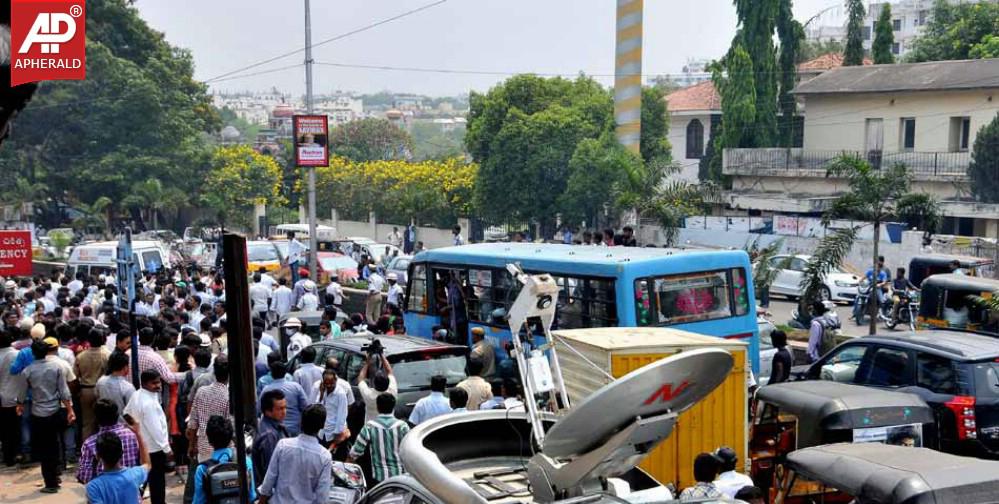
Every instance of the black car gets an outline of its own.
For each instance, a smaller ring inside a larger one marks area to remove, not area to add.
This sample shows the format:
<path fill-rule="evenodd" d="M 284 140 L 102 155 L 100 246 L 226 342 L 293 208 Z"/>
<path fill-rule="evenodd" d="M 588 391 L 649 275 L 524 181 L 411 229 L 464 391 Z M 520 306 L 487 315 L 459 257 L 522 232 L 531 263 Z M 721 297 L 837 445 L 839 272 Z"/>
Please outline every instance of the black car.
<path fill-rule="evenodd" d="M 936 419 L 940 449 L 949 452 L 999 458 L 999 339 L 973 333 L 943 330 L 924 331 L 862 337 L 841 344 L 799 374 L 802 379 L 821 379 L 908 392 L 918 395 L 933 408 Z"/>
<path fill-rule="evenodd" d="M 430 377 L 439 374 L 447 378 L 449 386 L 454 386 L 466 377 L 468 347 L 409 336 L 387 336 L 365 337 L 356 336 L 317 342 L 312 345 L 317 353 L 315 363 L 321 367 L 332 356 L 339 362 L 338 377 L 347 380 L 355 390 L 356 406 L 362 401 L 357 388 L 357 378 L 367 358 L 367 348 L 375 338 L 381 342 L 384 354 L 392 367 L 397 383 L 399 393 L 395 414 L 397 418 L 407 419 L 417 400 L 429 394 Z M 298 368 L 299 363 L 297 356 L 289 362 L 289 374 Z M 357 408 L 353 408 L 348 417 L 353 421 Z M 373 376 L 375 371 L 370 371 L 369 377 Z M 360 414 L 363 420 L 363 405 Z"/>

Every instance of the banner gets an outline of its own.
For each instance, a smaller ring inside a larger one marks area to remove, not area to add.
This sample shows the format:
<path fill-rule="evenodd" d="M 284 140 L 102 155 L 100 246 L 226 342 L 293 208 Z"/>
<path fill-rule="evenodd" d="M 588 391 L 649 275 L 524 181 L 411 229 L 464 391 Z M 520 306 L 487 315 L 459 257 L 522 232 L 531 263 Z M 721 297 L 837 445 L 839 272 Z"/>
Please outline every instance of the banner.
<path fill-rule="evenodd" d="M 329 166 L 328 129 L 328 117 L 324 115 L 294 115 L 293 120 L 293 129 L 296 165 L 306 167 L 322 167 Z"/>
<path fill-rule="evenodd" d="M 10 85 L 15 86 L 30 82 L 49 80 L 83 80 L 86 76 L 86 21 L 84 0 L 13 0 L 10 4 Z"/>
<path fill-rule="evenodd" d="M 32 272 L 32 259 L 31 232 L 20 230 L 5 230 L 0 232 L 0 276 L 6 277 L 19 276 L 30 276 Z"/>

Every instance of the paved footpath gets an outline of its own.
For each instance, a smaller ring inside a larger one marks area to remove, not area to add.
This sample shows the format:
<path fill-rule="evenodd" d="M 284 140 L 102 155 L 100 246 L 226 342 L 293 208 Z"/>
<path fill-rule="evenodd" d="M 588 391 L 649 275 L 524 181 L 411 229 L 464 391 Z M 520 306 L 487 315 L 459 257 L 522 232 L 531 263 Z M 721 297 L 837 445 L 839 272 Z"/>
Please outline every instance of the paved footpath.
<path fill-rule="evenodd" d="M 37 463 L 27 467 L 4 467 L 0 464 L 0 503 L 7 504 L 53 504 L 82 503 L 86 502 L 85 488 L 75 480 L 75 466 L 71 466 L 63 475 L 63 483 L 61 491 L 56 494 L 44 494 L 39 492 L 42 487 L 40 469 Z M 182 503 L 184 484 L 176 474 L 167 474 L 167 503 Z"/>

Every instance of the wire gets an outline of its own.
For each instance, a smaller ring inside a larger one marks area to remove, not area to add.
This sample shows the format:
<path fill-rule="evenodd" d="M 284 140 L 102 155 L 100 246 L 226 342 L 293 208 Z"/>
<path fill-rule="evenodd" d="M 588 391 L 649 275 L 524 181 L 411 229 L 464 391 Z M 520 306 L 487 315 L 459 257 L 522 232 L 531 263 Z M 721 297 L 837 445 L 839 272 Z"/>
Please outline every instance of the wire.
<path fill-rule="evenodd" d="M 440 0 L 431 3 L 361 27 L 323 40 L 313 44 L 312 47 L 315 48 L 377 27 L 440 5 L 447 2 L 449 0 Z M 298 49 L 281 54 L 216 76 L 203 81 L 207 83 L 218 81 L 226 77 L 282 59 L 305 51 L 305 46 Z"/>
<path fill-rule="evenodd" d="M 304 65 L 304 63 L 298 63 L 278 68 L 237 75 L 229 77 L 219 78 L 212 81 L 214 83 L 254 76 L 274 73 L 294 68 L 298 68 Z"/>

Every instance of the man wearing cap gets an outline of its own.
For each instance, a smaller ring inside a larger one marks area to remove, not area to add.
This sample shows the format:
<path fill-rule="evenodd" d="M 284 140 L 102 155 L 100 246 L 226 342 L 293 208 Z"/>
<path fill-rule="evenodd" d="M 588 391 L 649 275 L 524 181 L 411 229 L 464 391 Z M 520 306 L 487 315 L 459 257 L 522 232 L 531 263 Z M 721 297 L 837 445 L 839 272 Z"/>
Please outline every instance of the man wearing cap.
<path fill-rule="evenodd" d="M 314 282 L 310 280 L 302 281 L 303 293 L 298 302 L 297 308 L 301 311 L 305 312 L 318 311 L 318 298 L 315 292 L 316 290 L 316 286 Z"/>
<path fill-rule="evenodd" d="M 312 338 L 302 332 L 302 323 L 297 317 L 292 317 L 286 321 L 285 326 L 286 333 L 292 330 L 296 331 L 290 337 L 286 352 L 288 361 L 290 361 L 303 349 L 312 344 Z"/>
<path fill-rule="evenodd" d="M 382 306 L 382 297 L 381 295 L 384 283 L 383 277 L 377 273 L 377 266 L 374 264 L 369 264 L 368 288 L 368 294 L 366 304 L 365 316 L 369 324 L 373 324 L 381 316 Z"/>
<path fill-rule="evenodd" d="M 485 338 L 485 332 L 483 327 L 472 327 L 471 334 L 473 345 L 470 354 L 470 359 L 476 359 L 482 362 L 482 377 L 487 379 L 495 375 L 496 366 L 495 365 L 495 349 L 490 341 Z"/>
<path fill-rule="evenodd" d="M 736 452 L 730 447 L 724 446 L 717 449 L 714 453 L 715 458 L 719 461 L 719 469 L 720 473 L 714 483 L 715 487 L 730 499 L 735 498 L 735 494 L 741 489 L 746 486 L 753 486 L 755 482 L 748 476 L 740 473 L 735 470 L 738 458 Z"/>
<path fill-rule="evenodd" d="M 398 275 L 393 272 L 387 274 L 387 281 L 389 286 L 388 288 L 386 301 L 391 311 L 391 308 L 400 308 L 401 303 L 404 293 L 403 288 L 398 283 Z"/>
<path fill-rule="evenodd" d="M 61 483 L 59 476 L 59 439 L 66 425 L 75 422 L 75 415 L 68 383 L 73 380 L 67 372 L 67 364 L 56 356 L 59 346 L 58 341 L 52 337 L 39 341 L 35 341 L 31 346 L 34 362 L 24 370 L 24 384 L 19 391 L 16 409 L 18 415 L 31 414 L 31 441 L 35 459 L 41 461 L 41 471 L 44 481 L 43 493 L 57 493 Z M 29 412 L 25 411 L 25 402 L 30 391 L 32 399 Z"/>

